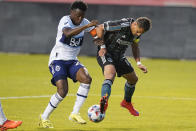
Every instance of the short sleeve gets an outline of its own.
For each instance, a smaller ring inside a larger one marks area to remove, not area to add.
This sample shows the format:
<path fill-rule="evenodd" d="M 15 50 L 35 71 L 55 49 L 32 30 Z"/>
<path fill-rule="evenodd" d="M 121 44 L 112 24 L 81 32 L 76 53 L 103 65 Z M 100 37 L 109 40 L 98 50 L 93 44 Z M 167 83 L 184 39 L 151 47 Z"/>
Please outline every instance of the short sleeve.
<path fill-rule="evenodd" d="M 132 21 L 132 18 L 123 18 L 120 20 L 110 21 L 104 22 L 104 30 L 107 31 L 114 31 L 121 30 L 121 28 L 130 26 L 130 22 Z"/>
<path fill-rule="evenodd" d="M 104 22 L 104 30 L 107 31 L 114 31 L 122 29 L 121 28 L 121 26 L 120 21 L 106 21 L 108 22 Z"/>
<path fill-rule="evenodd" d="M 69 20 L 68 17 L 64 16 L 65 17 L 62 17 L 59 23 L 58 30 L 62 30 L 61 31 L 65 28 L 71 28 L 71 25 Z"/>

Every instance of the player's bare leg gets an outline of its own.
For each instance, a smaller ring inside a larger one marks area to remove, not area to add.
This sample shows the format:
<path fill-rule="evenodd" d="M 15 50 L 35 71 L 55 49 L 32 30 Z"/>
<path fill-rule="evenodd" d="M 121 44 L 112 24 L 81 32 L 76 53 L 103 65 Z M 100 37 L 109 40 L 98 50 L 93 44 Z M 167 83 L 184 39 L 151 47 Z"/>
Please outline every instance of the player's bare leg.
<path fill-rule="evenodd" d="M 128 109 L 131 114 L 135 116 L 139 116 L 139 112 L 137 112 L 134 108 L 132 104 L 132 97 L 134 93 L 135 89 L 135 86 L 138 80 L 138 78 L 135 73 L 134 71 L 131 73 L 129 73 L 122 76 L 128 81 L 125 83 L 125 93 L 124 100 L 121 102 L 121 106 Z"/>
<path fill-rule="evenodd" d="M 50 114 L 55 110 L 60 102 L 64 99 L 68 92 L 68 84 L 67 79 L 65 80 L 61 79 L 63 80 L 59 80 L 56 82 L 57 92 L 57 93 L 52 96 L 48 105 L 43 113 L 43 114 L 40 115 L 40 121 L 39 125 L 44 128 L 53 128 L 53 125 L 49 119 Z"/>
<path fill-rule="evenodd" d="M 69 119 L 74 121 L 80 124 L 86 124 L 86 122 L 80 115 L 79 111 L 86 99 L 87 98 L 90 87 L 90 86 L 92 79 L 88 73 L 87 69 L 85 68 L 80 68 L 76 74 L 76 80 L 80 82 L 81 83 L 78 89 L 77 94 L 77 95 L 74 107 L 73 106 L 73 110 L 69 117 Z"/>
<path fill-rule="evenodd" d="M 115 69 L 114 65 L 107 65 L 105 66 L 104 67 L 104 77 L 105 79 L 102 85 L 101 97 L 100 104 L 100 110 L 102 114 L 105 113 L 106 109 L 107 111 L 108 104 L 108 100 L 111 93 L 111 87 L 115 78 L 116 73 L 116 69 Z"/>

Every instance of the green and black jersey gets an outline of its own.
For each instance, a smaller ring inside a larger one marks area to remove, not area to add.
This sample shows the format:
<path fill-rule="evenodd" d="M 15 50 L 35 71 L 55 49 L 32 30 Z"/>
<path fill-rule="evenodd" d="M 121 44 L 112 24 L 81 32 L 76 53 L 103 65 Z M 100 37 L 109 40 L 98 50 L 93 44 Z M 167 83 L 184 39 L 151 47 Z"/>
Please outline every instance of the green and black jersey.
<path fill-rule="evenodd" d="M 124 56 L 125 50 L 126 52 L 127 47 L 133 43 L 133 41 L 139 40 L 139 37 L 134 37 L 131 31 L 130 26 L 133 21 L 134 23 L 134 19 L 132 18 L 122 18 L 124 19 L 114 21 L 110 21 L 104 22 L 104 43 L 106 46 L 107 52 L 116 57 L 119 56 L 119 57 Z"/>

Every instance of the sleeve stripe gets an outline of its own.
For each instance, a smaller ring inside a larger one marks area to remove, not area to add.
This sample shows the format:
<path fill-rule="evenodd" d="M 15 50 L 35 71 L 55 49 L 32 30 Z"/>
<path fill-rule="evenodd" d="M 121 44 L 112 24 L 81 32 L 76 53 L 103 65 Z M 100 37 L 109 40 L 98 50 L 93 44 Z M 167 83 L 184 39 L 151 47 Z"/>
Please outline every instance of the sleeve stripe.
<path fill-rule="evenodd" d="M 104 30 L 108 31 L 112 31 L 119 30 L 121 29 L 121 25 L 115 24 L 117 23 L 113 23 L 109 21 L 107 22 L 105 22 L 104 25 Z"/>

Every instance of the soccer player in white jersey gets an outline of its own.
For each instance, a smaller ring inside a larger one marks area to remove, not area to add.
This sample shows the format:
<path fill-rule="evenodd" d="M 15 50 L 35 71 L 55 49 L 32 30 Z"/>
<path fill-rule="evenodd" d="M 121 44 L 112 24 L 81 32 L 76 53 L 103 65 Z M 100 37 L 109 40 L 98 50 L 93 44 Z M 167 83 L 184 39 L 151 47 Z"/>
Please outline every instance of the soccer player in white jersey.
<path fill-rule="evenodd" d="M 0 102 L 0 131 L 6 131 L 7 129 L 11 129 L 16 128 L 22 124 L 22 121 L 18 121 L 10 120 L 7 119 L 4 113 L 1 105 L 1 100 Z"/>
<path fill-rule="evenodd" d="M 80 48 L 83 42 L 84 32 L 89 32 L 92 34 L 93 30 L 98 23 L 97 20 L 93 20 L 90 22 L 84 17 L 87 9 L 87 4 L 82 1 L 76 1 L 72 3 L 70 15 L 62 17 L 59 23 L 57 32 L 56 43 L 51 52 L 49 62 L 49 68 L 52 75 L 53 76 L 51 81 L 53 85 L 57 86 L 57 91 L 51 98 L 44 112 L 40 116 L 40 125 L 44 128 L 53 128 L 53 125 L 49 119 L 50 114 L 55 110 L 60 102 L 64 99 L 68 92 L 68 83 L 67 78 L 71 78 L 74 82 L 79 81 L 80 85 L 78 89 L 75 104 L 72 112 L 69 117 L 69 119 L 81 124 L 85 124 L 87 122 L 80 116 L 79 111 L 84 102 L 87 97 L 92 79 L 88 73 L 87 69 L 78 61 L 77 56 L 79 54 Z"/>

